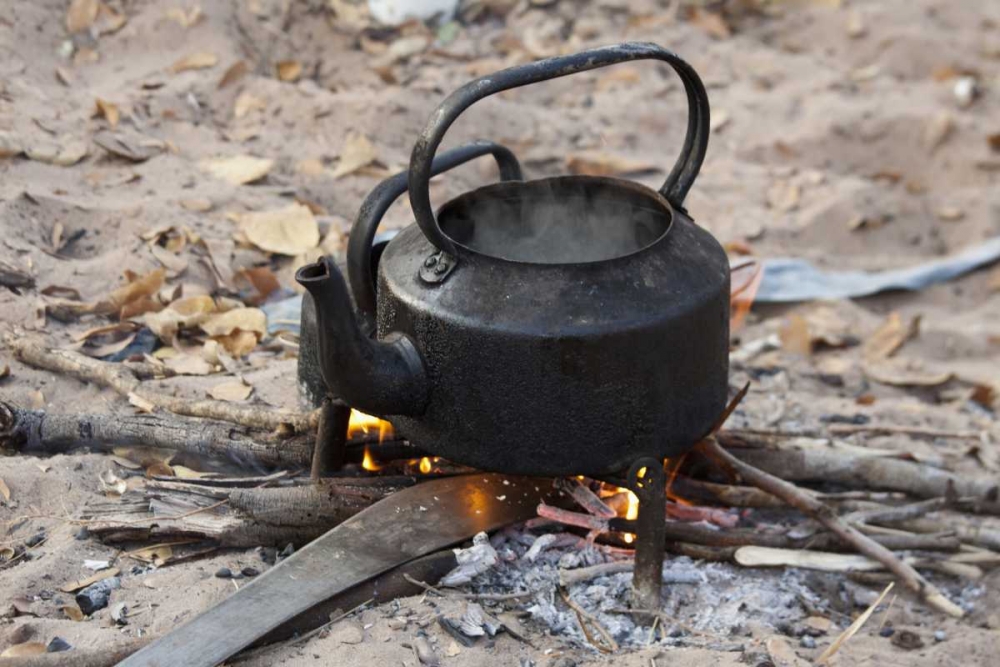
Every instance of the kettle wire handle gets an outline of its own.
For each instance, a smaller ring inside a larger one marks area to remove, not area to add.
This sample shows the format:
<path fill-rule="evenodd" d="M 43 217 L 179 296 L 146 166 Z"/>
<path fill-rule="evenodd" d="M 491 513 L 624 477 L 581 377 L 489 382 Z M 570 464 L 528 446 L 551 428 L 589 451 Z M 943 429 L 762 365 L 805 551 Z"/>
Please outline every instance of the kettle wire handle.
<path fill-rule="evenodd" d="M 409 198 L 416 221 L 428 240 L 441 251 L 454 255 L 455 245 L 440 229 L 430 202 L 429 180 L 433 172 L 433 157 L 445 134 L 457 117 L 474 103 L 496 93 L 514 88 L 620 63 L 649 59 L 659 60 L 670 64 L 684 83 L 688 104 L 688 120 L 686 134 L 681 154 L 659 191 L 674 207 L 683 210 L 683 201 L 698 174 L 706 153 L 709 135 L 709 103 L 703 82 L 693 68 L 675 53 L 653 43 L 631 42 L 588 50 L 572 55 L 554 57 L 506 69 L 469 82 L 449 95 L 433 113 L 428 124 L 418 139 L 411 154 L 409 174 Z"/>
<path fill-rule="evenodd" d="M 347 273 L 356 308 L 366 323 L 373 325 L 377 311 L 375 287 L 373 281 L 371 249 L 379 225 L 388 208 L 408 189 L 408 172 L 400 172 L 380 183 L 365 199 L 350 232 L 347 250 Z M 447 151 L 434 158 L 430 168 L 430 175 L 435 176 L 481 156 L 492 155 L 497 163 L 502 181 L 523 180 L 522 170 L 516 157 L 510 149 L 494 142 L 479 140 Z"/>

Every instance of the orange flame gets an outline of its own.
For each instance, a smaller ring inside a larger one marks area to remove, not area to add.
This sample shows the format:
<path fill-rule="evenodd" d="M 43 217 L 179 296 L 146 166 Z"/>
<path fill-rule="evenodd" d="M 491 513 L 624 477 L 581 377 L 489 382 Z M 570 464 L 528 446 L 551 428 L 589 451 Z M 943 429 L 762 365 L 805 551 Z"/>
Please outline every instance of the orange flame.
<path fill-rule="evenodd" d="M 730 320 L 731 331 L 736 331 L 741 327 L 751 307 L 763 277 L 762 265 L 756 259 L 749 259 L 732 266 L 731 272 L 731 293 L 730 297 L 731 313 Z"/>
<path fill-rule="evenodd" d="M 362 464 L 363 470 L 375 472 L 381 469 L 381 466 L 376 463 L 367 445 L 365 445 Z"/>
<path fill-rule="evenodd" d="M 348 433 L 348 437 L 355 437 L 361 435 L 366 435 L 377 430 L 380 443 L 387 437 L 391 437 L 394 433 L 392 424 L 377 417 L 352 409 L 349 420 Z"/>
<path fill-rule="evenodd" d="M 430 457 L 421 457 L 419 464 L 419 469 L 422 474 L 429 474 L 432 470 L 432 463 Z"/>

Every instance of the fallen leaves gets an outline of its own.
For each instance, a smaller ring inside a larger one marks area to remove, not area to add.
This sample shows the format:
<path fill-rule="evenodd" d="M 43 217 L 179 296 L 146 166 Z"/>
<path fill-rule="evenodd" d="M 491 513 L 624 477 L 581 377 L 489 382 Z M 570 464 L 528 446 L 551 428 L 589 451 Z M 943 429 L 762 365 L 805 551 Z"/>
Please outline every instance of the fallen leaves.
<path fill-rule="evenodd" d="M 97 18 L 101 3 L 97 0 L 72 0 L 67 10 L 65 23 L 67 31 L 72 34 L 89 30 Z"/>
<path fill-rule="evenodd" d="M 768 206 L 782 213 L 788 213 L 793 211 L 798 208 L 801 197 L 801 189 L 799 185 L 790 181 L 784 180 L 778 180 L 767 191 L 766 195 Z"/>
<path fill-rule="evenodd" d="M 308 207 L 298 203 L 293 203 L 288 206 L 277 210 L 256 212 L 244 214 L 240 219 L 240 228 L 250 243 L 264 251 L 282 255 L 297 256 L 316 247 L 320 240 L 319 226 L 314 216 Z"/>
<path fill-rule="evenodd" d="M 0 496 L 2 496 L 5 501 L 10 501 L 11 493 L 9 488 L 2 478 L 0 478 Z"/>
<path fill-rule="evenodd" d="M 290 82 L 295 82 L 301 77 L 303 70 L 303 66 L 301 62 L 294 60 L 279 61 L 276 65 L 276 72 L 277 76 L 281 81 Z"/>
<path fill-rule="evenodd" d="M 604 176 L 627 175 L 635 175 L 659 171 L 660 167 L 653 163 L 626 158 L 622 156 L 598 151 L 586 151 L 569 155 L 566 160 L 566 167 L 571 173 L 579 175 Z"/>
<path fill-rule="evenodd" d="M 95 104 L 95 114 L 104 118 L 113 129 L 117 126 L 120 118 L 120 111 L 118 106 L 113 103 L 96 97 Z"/>
<path fill-rule="evenodd" d="M 929 120 L 924 129 L 923 140 L 928 151 L 932 152 L 944 144 L 954 131 L 954 121 L 952 115 L 944 110 Z"/>
<path fill-rule="evenodd" d="M 136 133 L 113 132 L 105 130 L 95 134 L 93 139 L 96 144 L 110 153 L 136 163 L 141 163 L 163 152 L 166 147 L 165 143 L 157 139 L 142 136 Z"/>
<path fill-rule="evenodd" d="M 241 80 L 249 71 L 249 64 L 244 60 L 239 60 L 228 68 L 218 82 L 217 87 L 220 90 Z"/>
<path fill-rule="evenodd" d="M 231 402 L 239 402 L 244 401 L 249 398 L 254 388 L 242 380 L 237 379 L 216 385 L 209 389 L 208 393 L 213 399 Z"/>
<path fill-rule="evenodd" d="M 186 56 L 173 63 L 169 69 L 173 73 L 180 73 L 186 71 L 211 68 L 215 66 L 218 62 L 218 56 L 210 52 L 196 52 Z"/>
<path fill-rule="evenodd" d="M 199 167 L 214 177 L 228 182 L 234 185 L 242 185 L 257 181 L 265 177 L 269 172 L 273 164 L 273 160 L 246 155 L 233 156 L 204 159 L 199 162 Z"/>
<path fill-rule="evenodd" d="M 47 140 L 24 148 L 25 155 L 33 160 L 53 165 L 66 167 L 74 165 L 84 158 L 90 152 L 85 140 L 79 139 L 69 136 L 63 136 L 53 140 Z"/>
<path fill-rule="evenodd" d="M 355 134 L 348 135 L 338 163 L 331 174 L 335 180 L 355 172 L 373 163 L 377 158 L 376 148 L 364 134 Z"/>
<path fill-rule="evenodd" d="M 78 606 L 70 605 L 65 605 L 60 607 L 60 609 L 66 617 L 75 622 L 80 622 L 84 620 L 85 616 Z"/>
<path fill-rule="evenodd" d="M 919 334 L 921 316 L 915 316 L 904 322 L 902 316 L 897 312 L 892 312 L 883 323 L 863 345 L 862 352 L 865 361 L 871 363 L 890 357 L 897 352 L 902 345 Z"/>
<path fill-rule="evenodd" d="M 237 308 L 213 315 L 200 324 L 200 328 L 211 336 L 228 336 L 240 331 L 252 332 L 263 336 L 266 332 L 266 316 L 261 309 L 245 307 Z"/>
<path fill-rule="evenodd" d="M 921 361 L 917 360 L 897 359 L 890 359 L 874 364 L 866 364 L 864 370 L 867 377 L 883 384 L 898 386 L 911 386 L 930 387 L 942 385 L 952 379 L 953 374 L 945 371 L 937 371 L 926 369 Z"/>
<path fill-rule="evenodd" d="M 99 571 L 91 576 L 62 586 L 60 590 L 65 593 L 74 593 L 102 580 L 116 576 L 120 573 L 120 569 L 116 567 Z"/>
<path fill-rule="evenodd" d="M 687 17 L 688 21 L 702 30 L 711 37 L 715 39 L 726 39 L 732 36 L 732 30 L 729 24 L 721 14 L 696 7 L 691 7 Z"/>
<path fill-rule="evenodd" d="M 9 647 L 0 653 L 0 657 L 5 658 L 14 658 L 35 656 L 44 654 L 48 651 L 46 644 L 38 642 L 24 642 L 26 643 L 16 644 Z"/>

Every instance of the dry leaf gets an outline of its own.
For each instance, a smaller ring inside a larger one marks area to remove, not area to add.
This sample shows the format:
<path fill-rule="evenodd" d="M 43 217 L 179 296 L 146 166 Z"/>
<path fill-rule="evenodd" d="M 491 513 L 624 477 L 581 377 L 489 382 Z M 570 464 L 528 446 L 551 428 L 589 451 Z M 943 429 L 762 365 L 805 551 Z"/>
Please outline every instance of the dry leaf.
<path fill-rule="evenodd" d="M 995 152 L 1000 152 L 1000 132 L 994 133 L 987 136 L 987 143 L 990 149 Z"/>
<path fill-rule="evenodd" d="M 249 67 L 246 61 L 240 60 L 229 67 L 220 79 L 217 85 L 217 89 L 222 89 L 237 82 L 245 76 L 249 71 Z"/>
<path fill-rule="evenodd" d="M 154 403 L 134 392 L 130 392 L 127 397 L 130 404 L 137 408 L 142 412 L 150 413 L 154 412 L 156 407 Z M 123 491 L 118 494 L 121 495 Z"/>
<path fill-rule="evenodd" d="M 101 2 L 97 0 L 72 0 L 66 14 L 66 27 L 68 32 L 72 34 L 85 31 L 90 29 L 97 17 Z"/>
<path fill-rule="evenodd" d="M 808 665 L 806 661 L 800 659 L 786 640 L 777 636 L 773 636 L 766 640 L 765 646 L 770 657 L 775 667 L 798 667 Z"/>
<path fill-rule="evenodd" d="M 173 469 L 175 476 L 179 479 L 203 479 L 216 477 L 217 473 L 203 472 L 197 471 L 187 467 L 179 465 L 175 465 Z"/>
<path fill-rule="evenodd" d="M 858 10 L 854 9 L 848 13 L 847 22 L 847 32 L 848 36 L 854 39 L 860 38 L 867 34 L 867 29 L 864 23 L 863 16 Z"/>
<path fill-rule="evenodd" d="M 215 66 L 218 62 L 218 57 L 214 53 L 206 52 L 196 52 L 178 60 L 169 68 L 172 73 L 179 73 L 185 71 L 209 68 Z"/>
<path fill-rule="evenodd" d="M 15 557 L 15 551 L 12 547 L 6 546 L 4 547 L 0 547 L 0 562 L 8 561 Z"/>
<path fill-rule="evenodd" d="M 973 388 L 969 399 L 987 409 L 992 409 L 997 400 L 998 393 L 996 387 L 986 384 L 976 383 Z"/>
<path fill-rule="evenodd" d="M 107 130 L 96 133 L 93 138 L 95 143 L 105 150 L 115 155 L 137 163 L 143 162 L 160 153 L 165 149 L 166 144 L 159 140 L 146 137 L 133 133 L 112 132 Z"/>
<path fill-rule="evenodd" d="M 950 113 L 945 110 L 931 119 L 927 124 L 924 131 L 924 143 L 928 150 L 932 152 L 942 145 L 951 135 L 954 129 L 954 122 Z"/>
<path fill-rule="evenodd" d="M 6 379 L 6 378 L 10 377 L 11 373 L 10 368 L 8 364 L 4 364 L 2 368 L 0 368 L 0 380 Z"/>
<path fill-rule="evenodd" d="M 169 544 L 160 544 L 125 553 L 121 555 L 145 562 L 152 563 L 158 567 L 167 563 L 173 555 L 172 546 Z"/>
<path fill-rule="evenodd" d="M 965 217 L 965 212 L 960 208 L 952 206 L 943 206 L 935 210 L 935 212 L 940 219 L 944 221 L 951 222 L 959 221 Z"/>
<path fill-rule="evenodd" d="M 75 164 L 81 160 L 88 154 L 89 150 L 86 141 L 67 136 L 58 137 L 57 143 L 41 143 L 25 148 L 25 153 L 30 159 L 48 164 L 67 167 Z"/>
<path fill-rule="evenodd" d="M 102 580 L 118 575 L 120 572 L 119 568 L 113 566 L 113 568 L 102 570 L 89 577 L 62 586 L 60 590 L 65 593 L 74 593 Z"/>
<path fill-rule="evenodd" d="M 127 304 L 155 294 L 163 284 L 166 273 L 164 269 L 160 268 L 136 278 L 125 285 L 116 289 L 104 299 L 94 304 L 92 313 L 100 314 L 117 314 Z"/>
<path fill-rule="evenodd" d="M 25 642 L 27 643 L 16 644 L 9 647 L 0 653 L 0 657 L 5 658 L 14 658 L 35 656 L 45 654 L 47 650 L 46 644 L 38 642 Z"/>
<path fill-rule="evenodd" d="M 804 356 L 809 356 L 812 351 L 812 341 L 807 320 L 803 317 L 796 314 L 792 314 L 780 329 L 779 335 L 783 349 L 791 353 L 798 354 Z"/>
<path fill-rule="evenodd" d="M 191 198 L 189 199 L 183 199 L 179 201 L 181 207 L 188 211 L 199 212 L 206 212 L 212 210 L 213 204 L 211 200 L 207 198 Z"/>
<path fill-rule="evenodd" d="M 660 170 L 659 166 L 649 162 L 633 160 L 616 155 L 597 151 L 588 151 L 570 155 L 566 160 L 566 167 L 572 174 L 600 176 L 631 175 L 654 172 Z"/>
<path fill-rule="evenodd" d="M 377 158 L 376 150 L 368 138 L 361 134 L 353 134 L 348 137 L 342 150 L 338 164 L 332 173 L 333 178 L 337 179 L 354 172 L 374 162 Z"/>
<path fill-rule="evenodd" d="M 224 336 L 217 336 L 211 339 L 220 345 L 234 358 L 240 358 L 244 357 L 255 349 L 258 341 L 258 336 L 254 332 L 241 330 L 232 334 Z"/>
<path fill-rule="evenodd" d="M 30 404 L 32 409 L 36 410 L 40 410 L 45 408 L 45 398 L 43 393 L 39 390 L 33 390 L 30 394 Z"/>
<path fill-rule="evenodd" d="M 116 456 L 123 459 L 128 463 L 132 463 L 135 469 L 144 468 L 158 462 L 169 464 L 177 452 L 171 449 L 141 446 L 137 447 L 125 446 L 113 447 L 113 451 Z M 126 467 L 132 467 L 126 464 Z"/>
<path fill-rule="evenodd" d="M 96 115 L 100 115 L 107 121 L 111 128 L 116 128 L 120 119 L 120 112 L 118 106 L 113 103 L 96 97 Z"/>
<path fill-rule="evenodd" d="M 262 310 L 255 308 L 236 308 L 229 311 L 212 315 L 198 326 L 210 336 L 227 336 L 238 330 L 257 333 L 262 337 L 266 332 L 266 316 Z"/>
<path fill-rule="evenodd" d="M 883 323 L 865 343 L 862 349 L 863 358 L 867 361 L 872 362 L 891 357 L 907 341 L 919 335 L 920 316 L 915 316 L 904 324 L 902 318 L 898 312 L 892 312 Z"/>
<path fill-rule="evenodd" d="M 158 476 L 174 477 L 174 472 L 170 465 L 161 461 L 156 461 L 145 469 L 145 475 L 148 479 Z"/>
<path fill-rule="evenodd" d="M 174 20 L 182 27 L 186 29 L 195 25 L 201 21 L 204 17 L 203 11 L 200 6 L 196 5 L 186 10 L 182 8 L 171 8 L 166 13 L 167 18 Z"/>
<path fill-rule="evenodd" d="M 64 615 L 72 621 L 79 622 L 84 620 L 85 616 L 81 610 L 77 606 L 71 605 L 66 605 L 59 608 Z"/>
<path fill-rule="evenodd" d="M 239 275 L 245 277 L 251 284 L 259 296 L 258 301 L 263 301 L 271 294 L 281 288 L 279 280 L 272 270 L 266 266 L 250 267 L 241 270 Z"/>
<path fill-rule="evenodd" d="M 767 190 L 767 202 L 770 207 L 782 213 L 787 213 L 797 209 L 800 201 L 801 191 L 799 185 L 786 180 L 781 180 L 776 182 Z"/>
<path fill-rule="evenodd" d="M 201 376 L 213 373 L 215 370 L 214 366 L 207 361 L 202 356 L 193 354 L 180 354 L 168 358 L 164 360 L 165 366 L 178 375 L 186 375 Z"/>
<path fill-rule="evenodd" d="M 316 219 L 309 208 L 299 203 L 293 203 L 288 206 L 277 210 L 248 213 L 241 217 L 240 228 L 252 244 L 265 251 L 282 255 L 297 256 L 315 248 L 320 242 L 319 228 Z"/>
<path fill-rule="evenodd" d="M 247 184 L 261 179 L 267 175 L 273 164 L 273 160 L 246 155 L 236 155 L 236 156 L 205 159 L 199 162 L 199 167 L 204 171 L 217 178 L 235 185 Z"/>
<path fill-rule="evenodd" d="M 731 119 L 731 117 L 729 113 L 723 109 L 717 109 L 712 111 L 709 127 L 712 132 L 718 132 L 728 125 Z"/>
<path fill-rule="evenodd" d="M 11 497 L 11 493 L 9 488 L 2 478 L 0 478 L 0 496 L 2 496 L 5 501 L 9 501 Z"/>
<path fill-rule="evenodd" d="M 926 370 L 920 361 L 894 358 L 864 363 L 863 368 L 865 375 L 871 379 L 884 384 L 895 386 L 912 386 L 931 387 L 940 385 L 949 381 L 954 376 L 949 372 L 940 372 Z"/>
<path fill-rule="evenodd" d="M 245 401 L 253 391 L 253 387 L 240 380 L 234 380 L 216 385 L 209 389 L 209 395 L 216 400 L 235 402 Z"/>
<path fill-rule="evenodd" d="M 303 70 L 303 66 L 301 62 L 294 60 L 279 61 L 276 65 L 276 70 L 278 78 L 283 81 L 291 82 L 297 81 L 301 76 Z"/>
<path fill-rule="evenodd" d="M 154 244 L 150 246 L 150 250 L 153 255 L 168 271 L 168 275 L 172 278 L 177 277 L 187 269 L 188 264 L 187 260 L 164 247 L 159 245 Z"/>
<path fill-rule="evenodd" d="M 121 29 L 127 22 L 127 18 L 125 14 L 117 11 L 105 3 L 101 1 L 99 4 L 98 15 L 94 26 L 97 33 L 101 35 L 114 33 Z"/>
<path fill-rule="evenodd" d="M 698 8 L 692 8 L 687 19 L 715 39 L 724 39 L 728 38 L 732 35 L 732 31 L 729 25 L 721 14 Z"/>

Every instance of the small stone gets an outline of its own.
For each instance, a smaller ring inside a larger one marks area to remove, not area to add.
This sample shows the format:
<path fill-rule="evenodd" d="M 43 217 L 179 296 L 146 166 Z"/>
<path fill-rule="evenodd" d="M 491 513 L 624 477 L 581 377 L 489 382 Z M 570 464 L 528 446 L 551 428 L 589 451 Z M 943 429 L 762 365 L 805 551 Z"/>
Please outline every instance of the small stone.
<path fill-rule="evenodd" d="M 50 641 L 46 647 L 46 652 L 51 653 L 67 651 L 73 647 L 65 640 L 57 636 Z"/>
<path fill-rule="evenodd" d="M 259 551 L 259 556 L 264 563 L 268 565 L 274 565 L 277 558 L 277 550 L 272 547 L 262 547 Z"/>
<path fill-rule="evenodd" d="M 36 546 L 45 540 L 46 536 L 44 532 L 39 532 L 26 540 L 25 543 L 27 547 L 32 547 Z"/>
<path fill-rule="evenodd" d="M 75 540 L 85 540 L 89 538 L 90 534 L 89 530 L 85 527 L 81 527 L 74 535 Z"/>
<path fill-rule="evenodd" d="M 893 636 L 895 629 L 889 626 L 885 626 L 887 627 L 882 627 L 879 631 L 879 636 L 887 638 Z"/>
<path fill-rule="evenodd" d="M 88 616 L 101 609 L 105 608 L 108 604 L 110 597 L 111 591 L 120 588 L 122 580 L 118 577 L 111 577 L 95 583 L 80 591 L 76 594 L 75 599 L 78 606 L 83 613 Z"/>
<path fill-rule="evenodd" d="M 912 631 L 906 630 L 902 630 L 893 635 L 891 641 L 896 646 L 905 650 L 914 650 L 923 648 L 924 642 L 918 634 Z"/>
<path fill-rule="evenodd" d="M 332 628 L 329 635 L 330 639 L 337 644 L 360 644 L 364 639 L 364 634 L 362 630 L 358 625 L 348 622 Z"/>
<path fill-rule="evenodd" d="M 229 579 L 233 577 L 233 573 L 228 567 L 223 567 L 216 571 L 214 577 L 224 579 Z"/>
<path fill-rule="evenodd" d="M 934 638 L 935 642 L 941 642 L 945 641 L 947 637 L 945 631 L 941 630 L 934 631 Z"/>
<path fill-rule="evenodd" d="M 812 649 L 816 648 L 816 641 L 812 636 L 808 635 L 803 635 L 800 640 L 800 644 L 803 648 Z"/>
<path fill-rule="evenodd" d="M 551 659 L 548 663 L 546 667 L 576 667 L 577 663 L 571 658 L 567 656 L 559 656 Z"/>
<path fill-rule="evenodd" d="M 241 569 L 241 574 L 246 577 L 254 577 L 259 575 L 260 571 L 255 568 L 247 566 Z"/>

